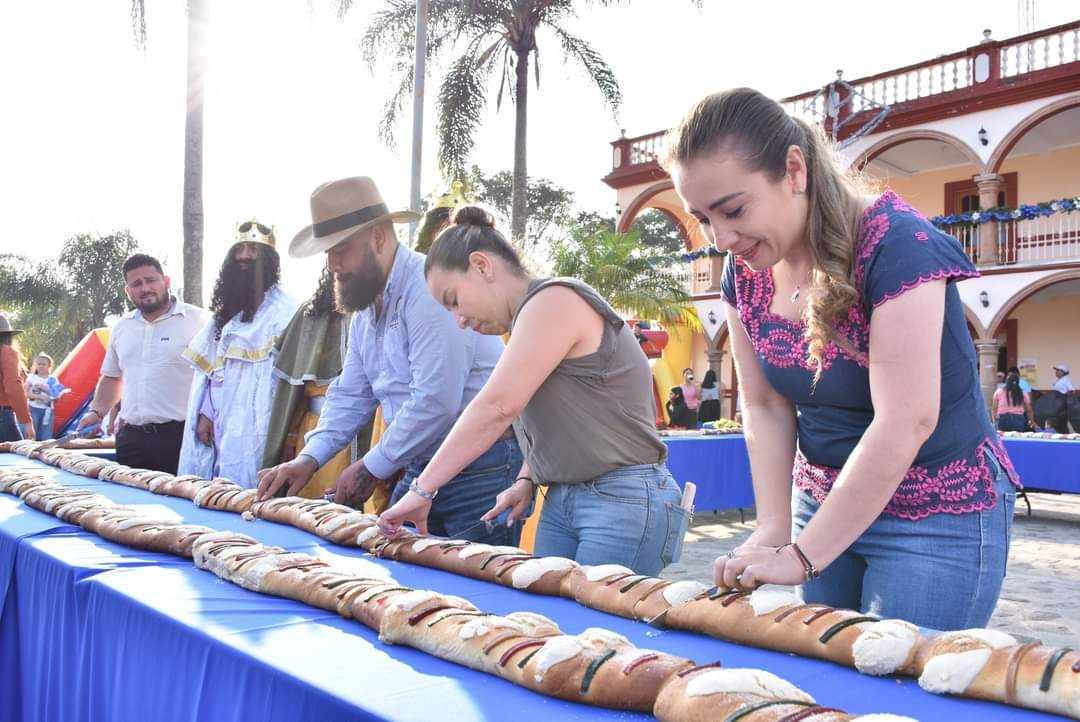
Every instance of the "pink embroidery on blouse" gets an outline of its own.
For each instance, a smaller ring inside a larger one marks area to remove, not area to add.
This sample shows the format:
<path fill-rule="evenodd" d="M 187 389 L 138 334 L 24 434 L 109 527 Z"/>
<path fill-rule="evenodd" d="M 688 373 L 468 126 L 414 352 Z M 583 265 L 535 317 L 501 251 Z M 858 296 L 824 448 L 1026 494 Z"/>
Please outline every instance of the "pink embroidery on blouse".
<path fill-rule="evenodd" d="M 932 471 L 923 466 L 911 466 L 883 513 L 915 521 L 939 513 L 959 514 L 993 508 L 997 498 L 993 474 L 986 455 L 992 452 L 1015 487 L 1022 487 L 1000 440 L 987 438 L 969 457 L 953 460 Z M 806 324 L 787 319 L 770 311 L 775 289 L 771 270 L 754 271 L 739 259 L 735 259 L 735 304 L 756 353 L 767 363 L 778 368 L 801 368 L 809 372 L 814 371 L 807 360 Z M 857 290 L 863 291 L 870 259 L 891 228 L 889 210 L 920 215 L 890 190 L 881 196 L 864 212 L 854 259 L 854 279 Z M 861 302 L 856 302 L 842 321 L 837 324 L 837 331 L 852 345 L 854 353 L 831 341 L 825 349 L 822 371 L 828 371 L 837 358 L 846 358 L 866 369 L 869 347 L 869 318 Z M 810 493 L 819 503 L 823 501 L 840 473 L 839 469 L 812 464 L 799 451 L 795 459 L 794 480 L 797 487 Z M 876 307 L 922 283 L 933 280 L 978 276 L 977 271 L 958 266 L 932 270 L 906 282 L 873 303 Z M 925 242 L 930 240 L 927 231 L 915 231 L 914 239 Z"/>
<path fill-rule="evenodd" d="M 774 283 L 770 268 L 756 273 L 740 260 L 735 260 L 744 267 L 736 274 L 737 302 L 736 306 L 755 351 L 770 364 L 778 368 L 801 368 L 812 372 L 815 368 L 809 363 L 805 323 L 791 320 L 769 311 L 774 294 Z M 847 315 L 836 324 L 836 330 L 853 347 L 850 351 L 833 342 L 826 346 L 823 356 L 823 371 L 827 371 L 837 358 L 846 358 L 865 368 L 868 367 L 869 323 L 862 305 L 856 302 L 849 309 Z"/>
<path fill-rule="evenodd" d="M 926 518 L 937 513 L 961 514 L 992 509 L 997 501 L 993 474 L 985 456 L 991 452 L 1002 466 L 1011 483 L 1018 488 L 1022 487 L 1011 463 L 999 440 L 986 439 L 977 447 L 973 459 L 961 458 L 942 465 L 933 474 L 924 466 L 914 465 L 908 471 L 882 513 L 914 521 Z M 807 492 L 819 503 L 823 502 L 839 475 L 840 469 L 814 464 L 808 461 L 801 451 L 797 451 L 792 475 L 796 487 Z"/>

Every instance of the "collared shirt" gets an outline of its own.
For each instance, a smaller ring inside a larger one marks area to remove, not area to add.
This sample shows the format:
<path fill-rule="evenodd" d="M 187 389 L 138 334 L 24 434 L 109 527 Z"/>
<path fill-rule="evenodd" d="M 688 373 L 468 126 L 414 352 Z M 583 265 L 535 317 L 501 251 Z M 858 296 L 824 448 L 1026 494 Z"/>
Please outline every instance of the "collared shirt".
<path fill-rule="evenodd" d="M 202 309 L 174 299 L 169 311 L 153 321 L 147 321 L 139 310 L 128 313 L 112 328 L 107 351 L 101 370 L 102 376 L 123 379 L 121 417 L 125 422 L 137 425 L 184 420 L 194 369 L 181 355 L 197 332 L 209 319 L 209 314 Z"/>
<path fill-rule="evenodd" d="M 350 442 L 380 404 L 388 427 L 378 443 L 364 455 L 364 465 L 374 476 L 386 479 L 410 463 L 430 460 L 463 409 L 482 388 L 502 353 L 502 339 L 459 328 L 454 318 L 429 294 L 423 273 L 424 255 L 398 246 L 377 317 L 373 306 L 354 315 L 342 374 L 330 386 L 317 427 L 307 435 L 303 453 L 323 465 Z"/>

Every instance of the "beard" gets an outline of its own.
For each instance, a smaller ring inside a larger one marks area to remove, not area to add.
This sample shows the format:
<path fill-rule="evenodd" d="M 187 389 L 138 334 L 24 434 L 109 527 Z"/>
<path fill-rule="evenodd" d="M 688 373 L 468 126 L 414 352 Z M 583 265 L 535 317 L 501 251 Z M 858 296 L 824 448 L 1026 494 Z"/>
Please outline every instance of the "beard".
<path fill-rule="evenodd" d="M 371 306 L 385 288 L 388 275 L 380 269 L 373 251 L 369 249 L 358 271 L 334 274 L 334 294 L 338 311 L 342 314 L 363 310 Z"/>
<path fill-rule="evenodd" d="M 231 319 L 239 313 L 243 322 L 251 322 L 263 300 L 266 291 L 278 282 L 280 274 L 279 259 L 275 250 L 268 248 L 260 249 L 260 255 L 255 261 L 248 260 L 238 261 L 229 256 L 223 265 L 215 286 L 211 308 L 219 330 Z"/>
<path fill-rule="evenodd" d="M 164 293 L 160 295 L 154 294 L 147 297 L 141 297 L 133 301 L 136 308 L 144 315 L 155 313 L 167 305 L 171 299 L 170 292 L 167 288 Z"/>

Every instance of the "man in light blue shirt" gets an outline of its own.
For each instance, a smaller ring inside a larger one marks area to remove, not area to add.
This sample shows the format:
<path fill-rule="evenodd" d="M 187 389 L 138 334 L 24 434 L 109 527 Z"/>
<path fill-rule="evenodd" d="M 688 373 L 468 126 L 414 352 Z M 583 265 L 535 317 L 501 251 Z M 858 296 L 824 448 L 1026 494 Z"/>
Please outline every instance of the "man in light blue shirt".
<path fill-rule="evenodd" d="M 295 460 L 260 472 L 259 498 L 269 498 L 283 489 L 295 495 L 308 483 L 315 471 L 351 442 L 381 404 L 387 428 L 377 444 L 341 474 L 332 492 L 334 501 L 356 507 L 363 503 L 378 483 L 406 471 L 394 492 L 395 499 L 405 493 L 439 446 L 463 410 L 487 380 L 503 349 L 501 339 L 458 327 L 454 318 L 429 294 L 423 273 L 424 257 L 398 244 L 392 223 L 414 219 L 413 213 L 389 213 L 370 178 L 351 178 L 322 185 L 311 195 L 313 225 L 300 232 L 290 245 L 290 256 L 303 257 L 326 251 L 338 303 L 345 311 L 355 311 L 342 375 L 329 387 L 317 427 L 307 435 L 304 448 Z M 494 505 L 496 495 L 512 485 L 523 460 L 515 439 L 510 430 L 434 499 L 428 525 L 431 534 L 502 544 L 516 544 L 521 528 L 478 524 L 480 517 Z"/>

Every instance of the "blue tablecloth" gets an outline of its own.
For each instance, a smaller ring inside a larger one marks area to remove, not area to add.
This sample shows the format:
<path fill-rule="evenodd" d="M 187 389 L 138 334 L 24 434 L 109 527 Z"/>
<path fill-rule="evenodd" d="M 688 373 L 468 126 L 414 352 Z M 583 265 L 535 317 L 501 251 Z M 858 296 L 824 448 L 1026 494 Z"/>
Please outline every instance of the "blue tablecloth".
<path fill-rule="evenodd" d="M 523 720 L 646 720 L 646 715 L 615 712 L 547 698 L 491 677 L 410 649 L 380 644 L 373 632 L 356 623 L 292 601 L 257 594 L 220 580 L 183 559 L 120 547 L 29 508 L 12 496 L 0 496 L 0 572 L 5 580 L 0 627 L 0 719 L 105 721 L 304 720 L 378 719 L 440 721 Z M 61 482 L 94 489 L 112 499 L 221 529 L 237 529 L 270 543 L 358 566 L 361 571 L 388 573 L 405 585 L 461 595 L 495 614 L 528 609 L 549 616 L 570 634 L 598 625 L 626 635 L 638 645 L 684 655 L 700 662 L 720 659 L 729 667 L 764 667 L 805 689 L 823 703 L 857 712 L 892 712 L 926 720 L 1049 720 L 1058 718 L 984 703 L 939 697 L 922 692 L 913 681 L 871 678 L 833 664 L 729 644 L 699 635 L 652 629 L 646 625 L 584 608 L 569 600 L 537 596 L 425 568 L 373 559 L 359 551 L 335 547 L 296 529 L 267 522 L 246 523 L 237 515 L 196 508 L 190 503 L 50 469 Z M 10 455 L 0 455 L 0 465 L 35 463 Z"/>
<path fill-rule="evenodd" d="M 697 484 L 696 509 L 706 511 L 754 506 L 754 500 L 749 461 L 743 434 L 718 436 L 688 437 L 667 437 L 663 439 L 669 450 L 668 466 L 681 487 L 687 480 Z M 1003 442 L 1023 483 L 1029 490 L 1080 493 L 1080 442 L 1071 440 L 1004 438 Z"/>
<path fill-rule="evenodd" d="M 753 507 L 754 499 L 749 460 L 744 437 L 741 433 L 717 436 L 689 437 L 663 437 L 669 453 L 667 464 L 680 487 L 688 481 L 693 482 L 697 488 L 695 506 L 698 511 L 710 511 L 735 508 Z"/>
<path fill-rule="evenodd" d="M 1040 490 L 1080 494 L 1080 441 L 1027 438 L 1003 438 L 1004 444 L 1024 486 L 1029 490 L 1036 491 Z"/>

